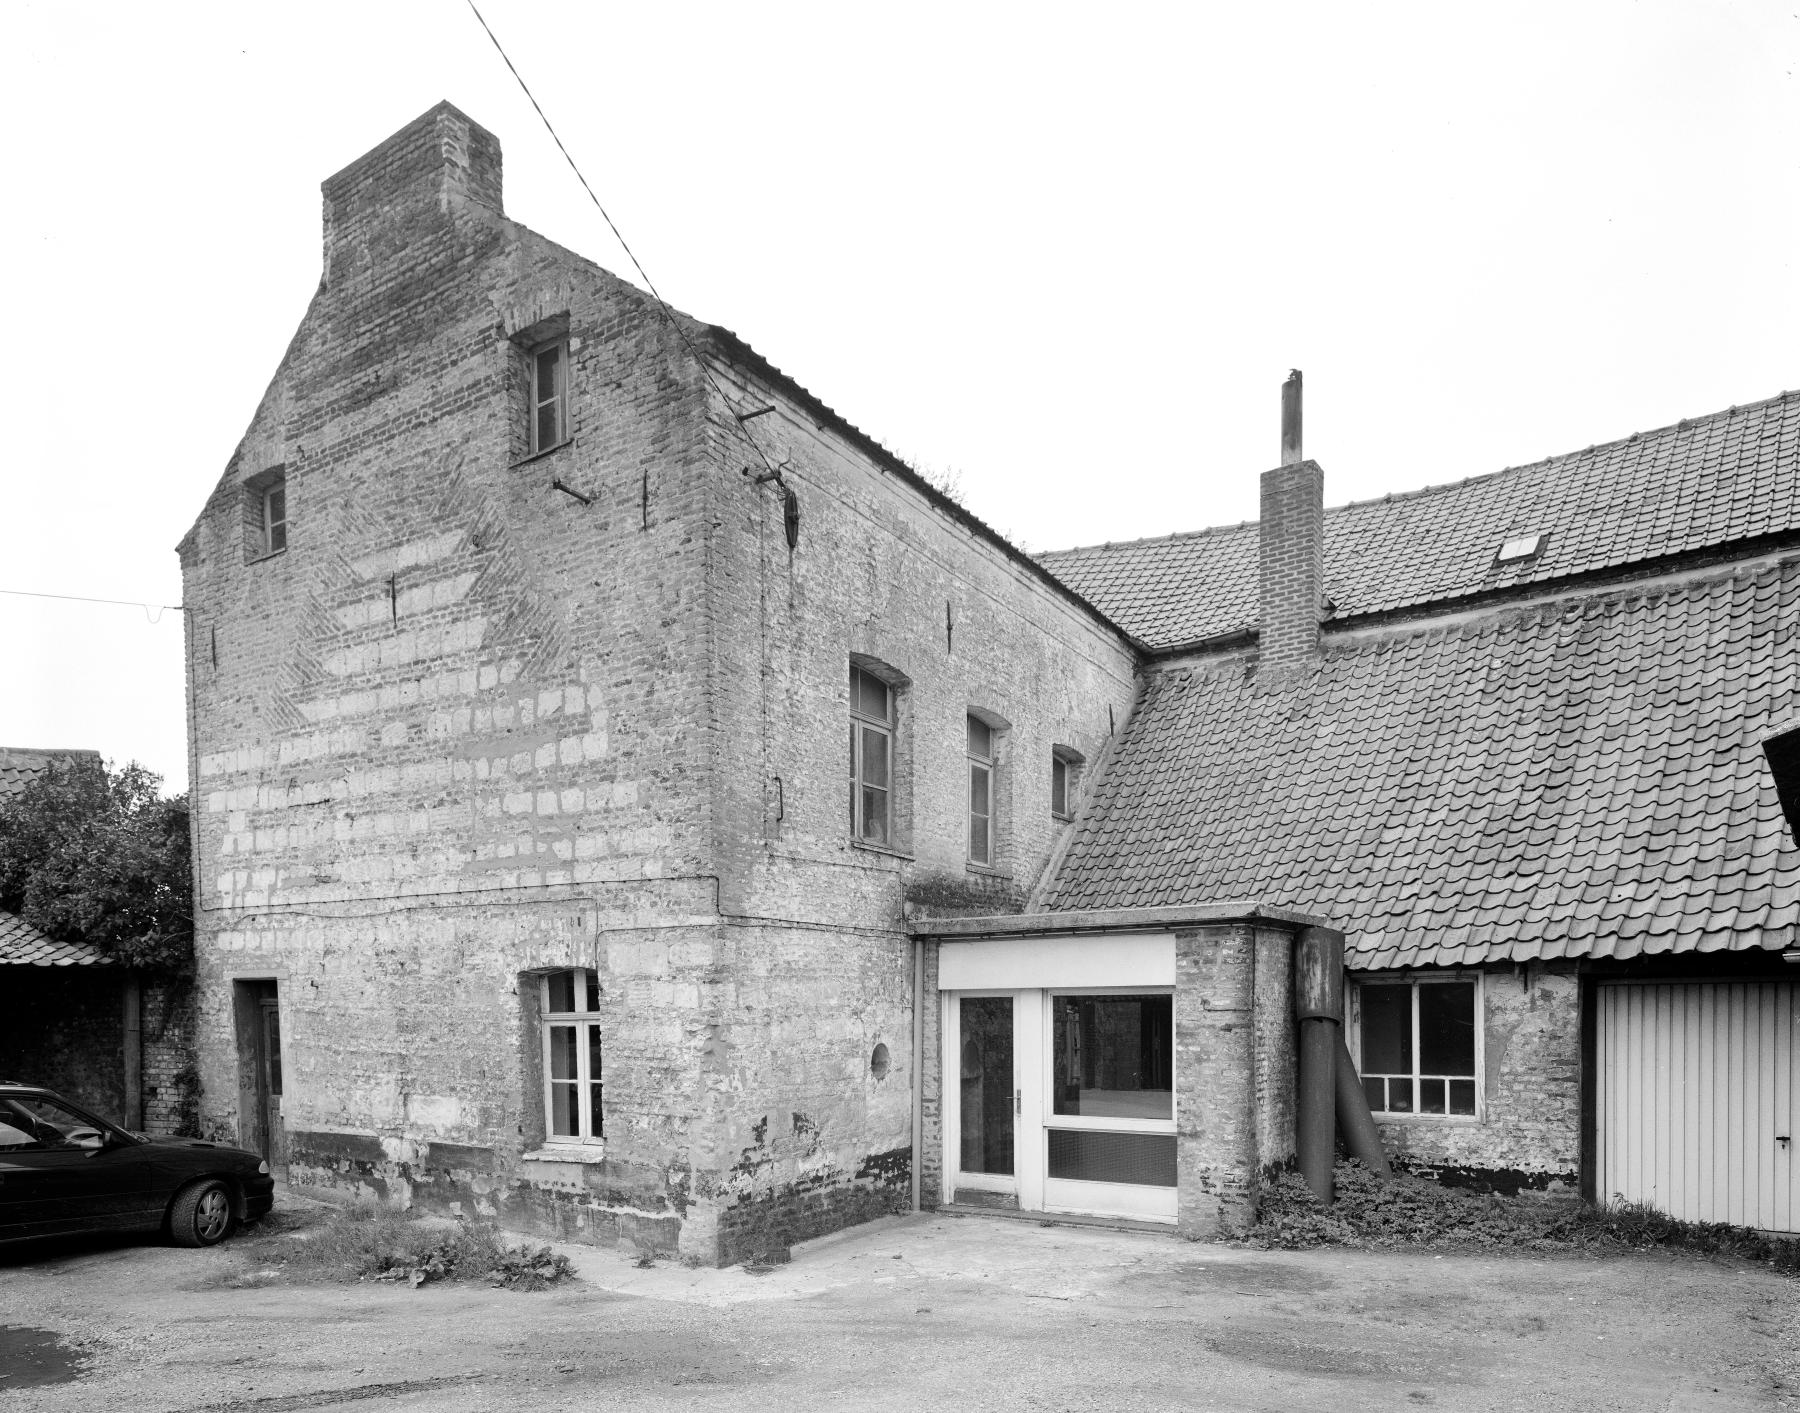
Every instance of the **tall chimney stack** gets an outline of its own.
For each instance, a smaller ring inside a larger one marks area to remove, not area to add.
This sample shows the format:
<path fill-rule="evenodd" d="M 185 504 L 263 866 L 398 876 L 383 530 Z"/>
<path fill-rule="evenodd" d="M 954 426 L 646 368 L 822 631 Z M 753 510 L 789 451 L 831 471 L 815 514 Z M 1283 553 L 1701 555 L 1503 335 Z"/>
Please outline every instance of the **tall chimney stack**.
<path fill-rule="evenodd" d="M 1323 471 L 1315 462 L 1303 460 L 1301 446 L 1302 408 L 1302 374 L 1294 369 L 1282 387 L 1282 464 L 1261 476 L 1261 507 L 1259 531 L 1261 609 L 1257 677 L 1264 689 L 1277 690 L 1309 674 L 1319 657 L 1319 625 L 1323 588 Z"/>

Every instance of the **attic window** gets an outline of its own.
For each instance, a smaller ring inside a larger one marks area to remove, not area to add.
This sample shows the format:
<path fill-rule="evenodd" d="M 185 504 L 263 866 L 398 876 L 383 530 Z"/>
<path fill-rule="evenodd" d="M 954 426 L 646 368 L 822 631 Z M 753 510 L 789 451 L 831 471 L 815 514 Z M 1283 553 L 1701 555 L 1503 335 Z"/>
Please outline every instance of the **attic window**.
<path fill-rule="evenodd" d="M 1544 538 L 1543 532 L 1507 538 L 1500 546 L 1495 558 L 1495 563 L 1504 563 L 1529 559 L 1535 557 L 1540 551 Z"/>

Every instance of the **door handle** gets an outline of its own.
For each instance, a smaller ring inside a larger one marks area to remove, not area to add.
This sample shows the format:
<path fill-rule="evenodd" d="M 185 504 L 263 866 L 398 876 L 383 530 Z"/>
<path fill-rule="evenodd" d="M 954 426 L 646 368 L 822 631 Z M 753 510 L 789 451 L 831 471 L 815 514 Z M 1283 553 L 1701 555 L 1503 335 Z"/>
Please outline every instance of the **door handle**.
<path fill-rule="evenodd" d="M 1776 1135 L 1776 1141 L 1786 1148 L 1790 1145 L 1791 1135 Z"/>
<path fill-rule="evenodd" d="M 1022 1091 L 1015 1090 L 1014 1102 L 1015 1104 L 1015 1116 L 1022 1116 Z"/>

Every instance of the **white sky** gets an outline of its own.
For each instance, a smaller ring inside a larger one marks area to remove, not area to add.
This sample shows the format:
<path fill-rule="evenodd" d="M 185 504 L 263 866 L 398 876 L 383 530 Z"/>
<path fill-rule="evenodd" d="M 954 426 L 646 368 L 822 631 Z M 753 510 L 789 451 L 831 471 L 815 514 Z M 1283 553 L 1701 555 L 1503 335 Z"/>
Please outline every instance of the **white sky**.
<path fill-rule="evenodd" d="M 1480 474 L 1800 386 L 1800 3 L 1568 0 L 1553 4 L 1009 5 L 575 4 L 487 0 L 482 8 L 666 298 L 737 333 L 858 425 L 918 465 L 959 472 L 964 502 L 1034 550 L 1155 535 L 1255 516 L 1257 474 L 1278 459 L 1278 387 L 1292 365 L 1307 375 L 1306 451 L 1325 466 L 1329 504 Z M 7 460 L 0 478 L 0 588 L 178 603 L 177 543 L 218 477 L 318 282 L 321 180 L 445 97 L 501 137 L 509 215 L 626 275 L 630 270 L 462 0 L 198 6 L 9 3 L 0 55 L 0 113 L 10 136 L 3 250 L 12 310 L 0 364 Z M 90 747 L 186 780 L 180 614 L 0 596 L 0 744 Z"/>

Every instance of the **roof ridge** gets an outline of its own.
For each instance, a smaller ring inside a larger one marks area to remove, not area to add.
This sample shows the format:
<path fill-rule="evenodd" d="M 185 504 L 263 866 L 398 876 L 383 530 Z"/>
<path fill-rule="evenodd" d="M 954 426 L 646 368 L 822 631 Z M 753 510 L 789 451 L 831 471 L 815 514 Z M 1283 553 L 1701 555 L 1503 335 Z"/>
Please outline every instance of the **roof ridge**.
<path fill-rule="evenodd" d="M 1547 467 L 1555 463 L 1594 454 L 1672 432 L 1690 430 L 1695 427 L 1771 406 L 1800 396 L 1800 389 L 1789 389 L 1766 398 L 1691 417 L 1566 452 L 1446 482 L 1437 483 L 1324 507 L 1328 516 L 1342 511 L 1441 494 L 1476 483 Z M 1114 549 L 1222 534 L 1257 526 L 1259 520 L 1244 520 L 1159 536 L 1075 546 L 1065 550 L 1043 552 L 1037 556 L 1041 560 L 1077 552 Z"/>
<path fill-rule="evenodd" d="M 1103 549 L 1121 549 L 1142 545 L 1200 538 L 1215 535 L 1221 535 L 1257 526 L 1260 521 L 1247 519 L 1234 523 L 1229 522 L 1187 531 L 1176 531 L 1164 535 L 1139 537 L 1134 539 L 1073 546 L 1066 549 L 1041 551 L 1037 556 L 1039 560 L 1081 552 Z"/>

